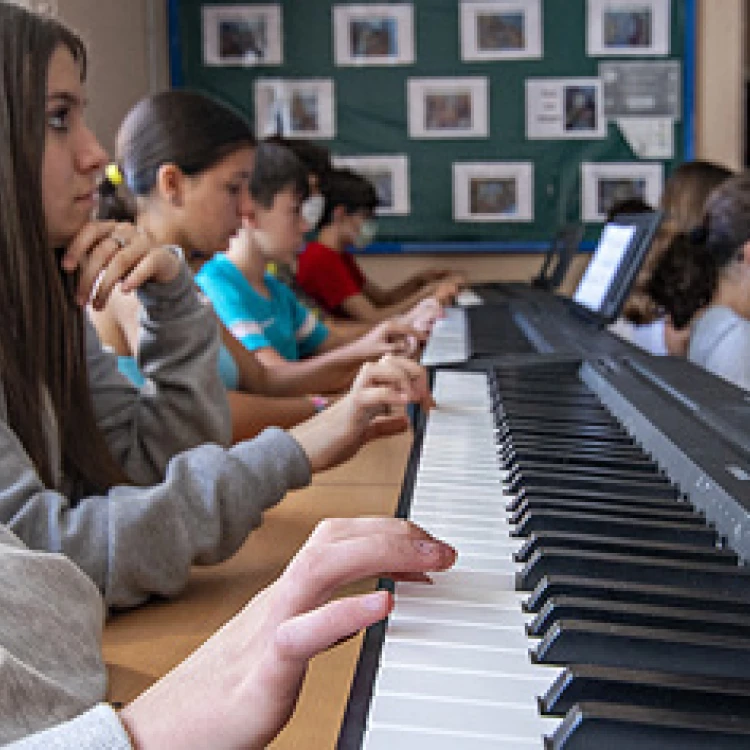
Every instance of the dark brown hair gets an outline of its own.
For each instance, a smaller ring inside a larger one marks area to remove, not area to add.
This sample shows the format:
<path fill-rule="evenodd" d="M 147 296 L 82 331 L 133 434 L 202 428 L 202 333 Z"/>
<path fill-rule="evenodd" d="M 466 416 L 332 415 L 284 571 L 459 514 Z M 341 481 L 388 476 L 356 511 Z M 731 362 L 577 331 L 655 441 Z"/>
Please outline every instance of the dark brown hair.
<path fill-rule="evenodd" d="M 257 148 L 254 166 L 250 182 L 250 192 L 253 200 L 265 208 L 270 208 L 273 204 L 276 195 L 290 187 L 301 201 L 306 199 L 309 194 L 309 188 L 306 170 L 302 163 L 291 150 L 277 143 L 265 141 L 259 144 Z"/>
<path fill-rule="evenodd" d="M 669 314 L 676 328 L 685 328 L 697 311 L 710 304 L 715 293 L 723 270 L 740 257 L 744 244 L 750 240 L 750 173 L 746 172 L 726 180 L 708 196 L 702 223 L 691 232 L 676 235 L 654 269 L 647 290 L 653 300 Z"/>
<path fill-rule="evenodd" d="M 242 148 L 255 147 L 256 141 L 252 129 L 243 116 L 224 104 L 200 92 L 187 90 L 169 90 L 144 98 L 131 109 L 119 129 L 116 141 L 117 162 L 129 191 L 137 197 L 149 196 L 155 186 L 159 168 L 165 164 L 174 164 L 186 175 L 197 175 L 212 167 L 224 158 Z M 100 214 L 102 218 L 115 218 L 128 212 L 134 215 L 135 207 L 119 195 L 119 200 L 111 183 L 105 178 L 100 187 L 100 193 L 105 196 Z"/>
<path fill-rule="evenodd" d="M 46 486 L 59 487 L 59 477 L 54 476 L 50 452 L 55 443 L 47 434 L 53 417 L 58 431 L 63 475 L 78 486 L 91 490 L 102 490 L 127 478 L 112 457 L 97 425 L 90 392 L 86 362 L 84 313 L 74 302 L 75 277 L 61 271 L 59 260 L 62 249 L 54 253 L 49 247 L 42 196 L 42 167 L 45 147 L 47 78 L 50 61 L 57 48 L 67 48 L 79 65 L 82 81 L 86 74 L 86 52 L 80 39 L 56 20 L 36 15 L 6 2 L 0 3 L 0 317 L 0 369 L 10 428 L 15 432 Z"/>
<path fill-rule="evenodd" d="M 648 292 L 649 281 L 659 260 L 678 234 L 690 232 L 702 219 L 706 200 L 711 192 L 733 174 L 731 170 L 707 161 L 691 161 L 679 165 L 666 181 L 659 206 L 664 216 L 634 285 L 633 290 L 624 309 L 624 317 L 636 324 L 652 322 L 660 314 L 657 305 Z"/>
<path fill-rule="evenodd" d="M 333 213 L 336 207 L 343 206 L 349 215 L 361 210 L 372 211 L 378 206 L 378 198 L 375 188 L 368 179 L 345 168 L 334 168 L 325 175 L 321 181 L 321 191 L 325 200 L 325 208 L 317 229 L 324 227 L 331 223 L 333 219 Z"/>

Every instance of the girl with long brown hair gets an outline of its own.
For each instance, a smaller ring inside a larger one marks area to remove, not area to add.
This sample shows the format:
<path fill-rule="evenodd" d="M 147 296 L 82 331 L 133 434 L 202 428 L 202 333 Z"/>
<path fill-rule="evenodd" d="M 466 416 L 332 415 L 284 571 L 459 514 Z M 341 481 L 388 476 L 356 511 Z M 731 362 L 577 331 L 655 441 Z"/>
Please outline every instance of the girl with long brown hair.
<path fill-rule="evenodd" d="M 349 458 L 368 437 L 405 428 L 405 417 L 383 417 L 388 406 L 427 392 L 423 371 L 412 363 L 392 358 L 361 371 L 349 395 L 290 434 L 274 429 L 225 451 L 231 429 L 225 394 L 217 373 L 218 338 L 212 309 L 196 291 L 189 271 L 174 249 L 157 243 L 128 223 L 90 221 L 96 184 L 107 158 L 84 121 L 86 57 L 81 40 L 53 20 L 43 20 L 3 2 L 0 41 L 0 310 L 5 318 L 0 330 L 0 520 L 31 547 L 67 554 L 94 580 L 110 606 L 131 607 L 153 594 L 174 595 L 184 586 L 192 563 L 215 563 L 231 555 L 260 521 L 262 512 L 290 490 L 308 483 L 311 473 Z M 140 349 L 143 367 L 153 375 L 151 387 L 137 390 L 118 371 L 115 358 L 103 350 L 83 311 L 87 304 L 100 309 L 117 283 L 126 291 L 137 291 L 143 309 Z"/>

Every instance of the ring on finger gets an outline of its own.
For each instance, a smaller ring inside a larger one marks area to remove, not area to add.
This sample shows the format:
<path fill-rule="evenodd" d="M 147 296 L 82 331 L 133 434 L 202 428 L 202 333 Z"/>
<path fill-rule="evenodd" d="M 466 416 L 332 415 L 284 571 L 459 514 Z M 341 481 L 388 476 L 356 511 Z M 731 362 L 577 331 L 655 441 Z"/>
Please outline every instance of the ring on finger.
<path fill-rule="evenodd" d="M 119 250 L 125 247 L 128 241 L 117 235 L 113 234 L 109 236 L 111 240 L 114 241 L 117 246 L 118 250 Z"/>

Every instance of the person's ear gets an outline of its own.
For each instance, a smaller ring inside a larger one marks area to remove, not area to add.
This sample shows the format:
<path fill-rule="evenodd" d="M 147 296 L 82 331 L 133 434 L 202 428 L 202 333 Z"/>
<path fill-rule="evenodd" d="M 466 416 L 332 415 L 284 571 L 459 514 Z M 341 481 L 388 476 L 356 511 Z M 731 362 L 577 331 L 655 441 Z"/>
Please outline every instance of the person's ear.
<path fill-rule="evenodd" d="M 168 163 L 160 166 L 157 172 L 156 181 L 156 186 L 157 194 L 173 206 L 178 207 L 182 205 L 184 201 L 184 194 L 186 183 L 186 175 L 174 164 Z"/>
<path fill-rule="evenodd" d="M 334 223 L 339 223 L 347 218 L 348 214 L 344 205 L 338 205 L 333 208 L 332 214 L 332 218 Z"/>

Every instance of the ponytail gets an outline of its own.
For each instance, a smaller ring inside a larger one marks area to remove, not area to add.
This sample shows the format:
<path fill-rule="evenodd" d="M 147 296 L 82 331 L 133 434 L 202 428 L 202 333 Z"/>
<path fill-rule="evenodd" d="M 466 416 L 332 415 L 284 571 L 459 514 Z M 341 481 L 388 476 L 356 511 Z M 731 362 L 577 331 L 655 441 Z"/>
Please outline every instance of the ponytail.
<path fill-rule="evenodd" d="M 675 236 L 658 262 L 648 283 L 647 291 L 649 295 L 670 317 L 676 329 L 684 329 L 699 310 L 709 305 L 715 293 L 718 283 L 720 267 L 718 255 L 706 243 L 706 231 L 702 226 L 690 234 L 681 233 Z"/>

